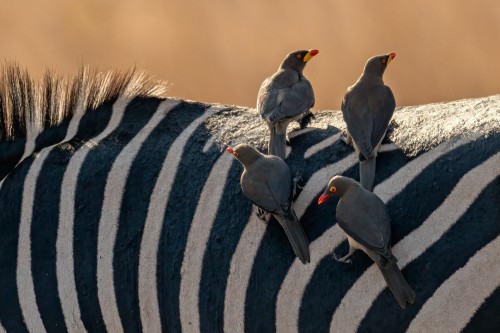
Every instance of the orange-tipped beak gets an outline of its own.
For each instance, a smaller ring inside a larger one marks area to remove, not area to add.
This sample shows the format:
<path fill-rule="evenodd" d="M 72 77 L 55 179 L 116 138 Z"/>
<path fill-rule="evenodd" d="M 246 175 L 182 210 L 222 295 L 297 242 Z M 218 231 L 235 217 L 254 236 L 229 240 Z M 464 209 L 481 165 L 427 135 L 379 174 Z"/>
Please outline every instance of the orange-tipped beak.
<path fill-rule="evenodd" d="M 393 53 L 390 53 L 387 63 L 388 64 L 396 57 L 396 53 L 392 52 Z"/>
<path fill-rule="evenodd" d="M 318 205 L 320 205 L 324 203 L 327 199 L 331 197 L 331 194 L 330 194 L 325 193 L 321 195 L 318 200 Z"/>
<path fill-rule="evenodd" d="M 230 147 L 229 146 L 226 150 L 226 152 L 233 154 L 234 152 L 232 148 Z"/>
<path fill-rule="evenodd" d="M 303 61 L 306 62 L 313 58 L 313 57 L 319 53 L 319 51 L 315 49 L 311 50 L 309 50 L 307 54 L 304 56 Z"/>

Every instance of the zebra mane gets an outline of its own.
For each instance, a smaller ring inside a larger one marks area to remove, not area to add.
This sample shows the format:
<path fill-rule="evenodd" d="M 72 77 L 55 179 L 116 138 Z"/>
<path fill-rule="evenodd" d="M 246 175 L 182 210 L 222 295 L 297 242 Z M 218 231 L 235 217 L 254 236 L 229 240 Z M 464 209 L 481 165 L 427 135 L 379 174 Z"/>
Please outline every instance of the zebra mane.
<path fill-rule="evenodd" d="M 39 133 L 45 129 L 57 125 L 73 116 L 75 109 L 80 108 L 86 111 L 95 109 L 107 102 L 111 102 L 121 97 L 133 98 L 138 97 L 161 97 L 167 90 L 166 82 L 153 80 L 152 76 L 134 67 L 126 71 L 122 72 L 116 70 L 100 71 L 96 68 L 92 69 L 88 66 L 81 66 L 77 74 L 71 77 L 65 77 L 59 74 L 53 69 L 47 69 L 41 80 L 35 80 L 26 69 L 22 69 L 17 63 L 5 63 L 0 69 L 0 142 L 13 140 L 27 136 L 28 132 Z"/>

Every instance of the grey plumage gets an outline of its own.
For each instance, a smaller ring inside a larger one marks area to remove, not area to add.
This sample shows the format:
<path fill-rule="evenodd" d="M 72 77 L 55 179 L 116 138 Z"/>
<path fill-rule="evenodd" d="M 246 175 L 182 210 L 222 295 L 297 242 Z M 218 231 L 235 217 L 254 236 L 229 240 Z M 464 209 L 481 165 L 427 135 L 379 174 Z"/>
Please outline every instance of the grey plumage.
<path fill-rule="evenodd" d="M 394 52 L 386 55 L 378 56 L 373 57 L 367 61 L 363 73 L 355 84 L 348 88 L 341 105 L 343 116 L 347 126 L 347 134 L 343 141 L 349 142 L 352 140 L 354 147 L 359 154 L 360 166 L 360 181 L 363 186 L 371 192 L 374 186 L 375 172 L 377 152 L 384 137 L 396 106 L 394 97 L 390 88 L 384 84 L 382 77 L 387 66 L 396 55 Z"/>
<path fill-rule="evenodd" d="M 407 302 L 413 305 L 415 298 L 415 293 L 402 274 L 397 265 L 397 258 L 392 254 L 390 241 L 391 237 L 391 229 L 390 218 L 386 206 L 380 198 L 371 192 L 365 189 L 355 180 L 341 176 L 335 176 L 330 181 L 324 192 L 318 200 L 318 204 L 322 204 L 332 195 L 340 197 L 336 210 L 337 224 L 348 234 L 349 250 L 348 254 L 341 258 L 334 257 L 337 261 L 350 263 L 349 257 L 358 249 L 364 251 L 375 263 L 380 270 L 388 286 L 401 308 L 405 309 Z"/>
<path fill-rule="evenodd" d="M 227 151 L 234 154 L 244 167 L 240 180 L 241 187 L 244 195 L 260 208 L 275 217 L 283 228 L 296 255 L 300 259 L 302 263 L 310 262 L 309 246 L 309 242 L 305 233 L 293 209 L 293 189 L 291 172 L 287 164 L 281 159 L 275 156 L 267 155 L 262 154 L 252 147 L 245 144 L 240 144 L 233 148 L 228 148 Z"/>
<path fill-rule="evenodd" d="M 310 116 L 310 108 L 314 106 L 315 100 L 313 89 L 310 83 L 303 74 L 303 70 L 307 62 L 319 52 L 316 50 L 300 50 L 288 54 L 280 66 L 276 73 L 264 80 L 260 88 L 257 99 L 257 108 L 261 116 L 269 126 L 270 132 L 270 137 L 268 149 L 268 154 L 277 156 L 285 160 L 286 136 L 286 132 L 288 124 L 293 121 L 302 119 Z"/>

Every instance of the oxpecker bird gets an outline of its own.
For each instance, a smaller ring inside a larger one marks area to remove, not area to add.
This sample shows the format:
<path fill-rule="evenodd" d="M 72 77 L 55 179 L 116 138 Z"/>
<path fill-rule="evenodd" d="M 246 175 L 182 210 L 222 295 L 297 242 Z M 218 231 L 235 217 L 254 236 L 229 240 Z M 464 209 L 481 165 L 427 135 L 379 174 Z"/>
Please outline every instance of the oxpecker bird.
<path fill-rule="evenodd" d="M 334 259 L 340 262 L 351 263 L 350 257 L 358 248 L 366 253 L 379 268 L 388 286 L 401 308 L 405 309 L 407 302 L 413 305 L 415 298 L 415 293 L 402 274 L 396 263 L 397 259 L 391 251 L 391 225 L 389 215 L 386 207 L 382 200 L 375 194 L 365 189 L 353 179 L 341 176 L 334 176 L 329 182 L 324 192 L 318 200 L 318 204 L 322 204 L 332 195 L 340 198 L 336 210 L 336 219 L 340 228 L 346 232 L 349 245 L 349 252 L 339 259 L 334 253 Z"/>
<path fill-rule="evenodd" d="M 389 54 L 373 57 L 368 60 L 362 74 L 354 85 L 348 88 L 341 105 L 343 116 L 347 126 L 347 134 L 341 139 L 348 144 L 352 142 L 355 149 L 359 155 L 360 166 L 360 181 L 363 186 L 371 192 L 374 186 L 377 152 L 385 135 L 396 105 L 394 96 L 390 88 L 384 84 L 382 77 L 386 68 L 396 55 L 394 52 Z"/>
<path fill-rule="evenodd" d="M 262 220 L 269 221 L 271 215 L 275 217 L 284 230 L 296 256 L 304 263 L 310 262 L 309 246 L 309 242 L 303 229 L 293 209 L 293 184 L 290 170 L 287 164 L 281 159 L 275 156 L 262 154 L 251 146 L 244 144 L 239 144 L 233 148 L 229 147 L 226 151 L 233 154 L 238 160 L 243 165 L 244 169 L 240 179 L 240 183 L 243 194 L 262 210 L 259 216 Z"/>
<path fill-rule="evenodd" d="M 310 82 L 303 76 L 303 71 L 308 61 L 318 54 L 319 50 L 300 50 L 291 53 L 286 56 L 276 73 L 264 80 L 260 88 L 257 99 L 257 108 L 261 116 L 269 126 L 270 132 L 270 136 L 268 150 L 268 154 L 277 156 L 285 160 L 286 153 L 286 132 L 288 124 L 295 120 L 301 121 L 301 127 L 305 127 L 312 116 L 310 109 L 315 105 L 315 99 L 313 89 Z"/>

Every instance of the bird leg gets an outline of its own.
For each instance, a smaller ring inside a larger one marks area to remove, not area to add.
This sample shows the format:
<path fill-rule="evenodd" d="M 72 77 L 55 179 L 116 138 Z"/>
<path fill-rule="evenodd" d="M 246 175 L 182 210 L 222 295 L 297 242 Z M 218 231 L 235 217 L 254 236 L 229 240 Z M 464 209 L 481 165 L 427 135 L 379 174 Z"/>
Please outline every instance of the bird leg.
<path fill-rule="evenodd" d="M 257 210 L 256 215 L 260 220 L 266 224 L 268 224 L 272 217 L 272 215 L 268 212 L 259 207 L 257 207 Z"/>
<path fill-rule="evenodd" d="M 356 251 L 350 245 L 349 248 L 349 252 L 344 256 L 340 258 L 338 258 L 334 251 L 332 256 L 333 258 L 333 259 L 339 262 L 348 264 L 352 264 L 352 260 L 351 259 L 347 259 Z"/>
<path fill-rule="evenodd" d="M 341 135 L 340 140 L 346 144 L 346 145 L 351 146 L 352 144 L 352 139 L 348 132 L 345 130 L 344 130 Z"/>

